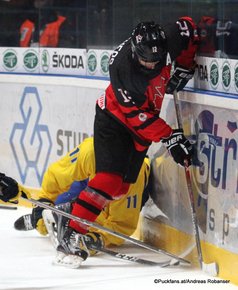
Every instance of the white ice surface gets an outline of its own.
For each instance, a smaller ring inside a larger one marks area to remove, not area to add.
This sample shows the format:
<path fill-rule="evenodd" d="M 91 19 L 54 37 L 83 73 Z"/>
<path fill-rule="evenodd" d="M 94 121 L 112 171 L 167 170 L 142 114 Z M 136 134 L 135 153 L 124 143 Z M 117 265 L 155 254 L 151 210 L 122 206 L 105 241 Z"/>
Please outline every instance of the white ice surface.
<path fill-rule="evenodd" d="M 7 290 L 12 289 L 36 290 L 34 289 L 71 290 L 81 290 L 85 289 L 104 290 L 108 289 L 113 290 L 132 289 L 137 290 L 141 289 L 145 290 L 156 289 L 172 289 L 170 288 L 182 289 L 212 289 L 216 290 L 237 289 L 237 286 L 230 284 L 217 283 L 221 280 L 210 277 L 198 269 L 182 266 L 163 268 L 151 266 L 140 265 L 132 262 L 124 261 L 102 254 L 96 257 L 90 257 L 83 263 L 81 269 L 70 269 L 52 265 L 52 261 L 55 255 L 55 251 L 52 246 L 48 238 L 40 236 L 35 230 L 27 232 L 18 232 L 13 228 L 13 224 L 16 219 L 22 215 L 28 213 L 30 209 L 21 208 L 17 210 L 10 210 L 0 209 L 0 289 Z M 116 249 L 121 252 L 125 251 L 129 254 L 138 256 L 145 259 L 162 260 L 158 254 L 149 252 L 140 248 L 131 247 L 129 244 L 127 247 Z M 205 280 L 206 284 L 196 283 L 190 283 L 182 284 L 182 279 L 187 279 L 199 281 Z M 164 281 L 174 280 L 178 280 L 180 283 L 154 283 L 154 279 L 160 279 Z M 215 283 L 208 283 L 208 279 L 215 281 Z"/>

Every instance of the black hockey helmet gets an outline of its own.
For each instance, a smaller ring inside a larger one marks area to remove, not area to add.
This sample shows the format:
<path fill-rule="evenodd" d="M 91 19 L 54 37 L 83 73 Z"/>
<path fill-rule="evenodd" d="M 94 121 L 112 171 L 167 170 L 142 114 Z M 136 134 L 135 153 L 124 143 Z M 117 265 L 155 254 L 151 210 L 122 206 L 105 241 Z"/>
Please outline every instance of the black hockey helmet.
<path fill-rule="evenodd" d="M 166 56 L 167 52 L 167 44 L 165 34 L 161 27 L 153 22 L 140 22 L 135 28 L 132 33 L 131 39 L 132 53 L 143 60 L 147 62 L 155 62 L 160 61 Z"/>

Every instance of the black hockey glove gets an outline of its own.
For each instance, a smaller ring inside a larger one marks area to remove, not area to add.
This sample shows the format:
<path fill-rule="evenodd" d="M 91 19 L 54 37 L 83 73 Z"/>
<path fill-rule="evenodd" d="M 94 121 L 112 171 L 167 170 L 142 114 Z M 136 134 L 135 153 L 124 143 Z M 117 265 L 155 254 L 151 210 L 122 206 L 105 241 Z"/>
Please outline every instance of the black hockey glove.
<path fill-rule="evenodd" d="M 43 208 L 39 206 L 35 206 L 37 207 L 33 208 L 31 216 L 31 221 L 32 227 L 36 229 L 41 235 L 47 235 L 47 233 L 48 233 L 45 225 L 44 222 L 43 218 L 42 213 L 44 209 L 45 208 Z M 53 206 L 54 205 L 52 201 L 48 199 L 44 198 L 39 199 L 40 202 L 43 202 L 51 206 Z"/>
<path fill-rule="evenodd" d="M 95 232 L 88 232 L 88 233 L 82 236 L 81 238 L 81 242 L 80 244 L 82 249 L 83 249 L 87 250 L 90 256 L 92 256 L 96 254 L 97 252 L 97 250 L 99 250 L 104 247 L 104 242 L 103 237 L 99 234 Z"/>
<path fill-rule="evenodd" d="M 180 165 L 184 166 L 184 160 L 188 160 L 188 165 L 191 165 L 191 160 L 193 153 L 193 147 L 189 140 L 184 136 L 183 131 L 182 129 L 177 129 L 172 131 L 174 132 L 167 138 L 165 138 L 161 140 L 163 144 L 164 144 L 176 163 Z"/>
<path fill-rule="evenodd" d="M 176 67 L 174 72 L 167 84 L 166 91 L 167 94 L 173 94 L 174 90 L 180 91 L 181 90 L 185 87 L 189 80 L 192 79 L 193 76 L 195 71 L 194 69 L 189 69 L 181 67 L 177 66 L 179 67 Z"/>
<path fill-rule="evenodd" d="M 0 199 L 5 202 L 9 202 L 10 201 L 18 198 L 19 191 L 18 187 L 18 183 L 13 179 L 10 177 L 9 177 L 2 173 L 0 173 Z"/>

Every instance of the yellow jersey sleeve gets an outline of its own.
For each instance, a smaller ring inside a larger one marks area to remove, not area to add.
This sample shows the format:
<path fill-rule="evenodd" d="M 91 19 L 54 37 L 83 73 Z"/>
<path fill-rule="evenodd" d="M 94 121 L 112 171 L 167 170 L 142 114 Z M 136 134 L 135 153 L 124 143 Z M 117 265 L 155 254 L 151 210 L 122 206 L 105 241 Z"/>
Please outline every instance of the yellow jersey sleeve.
<path fill-rule="evenodd" d="M 54 202 L 59 194 L 68 191 L 71 185 L 75 181 L 80 181 L 89 178 L 91 179 L 95 174 L 95 163 L 93 142 L 93 138 L 86 138 L 80 145 L 76 147 L 66 155 L 57 161 L 51 164 L 48 168 L 44 175 L 40 192 L 38 198 L 46 198 L 51 200 Z"/>

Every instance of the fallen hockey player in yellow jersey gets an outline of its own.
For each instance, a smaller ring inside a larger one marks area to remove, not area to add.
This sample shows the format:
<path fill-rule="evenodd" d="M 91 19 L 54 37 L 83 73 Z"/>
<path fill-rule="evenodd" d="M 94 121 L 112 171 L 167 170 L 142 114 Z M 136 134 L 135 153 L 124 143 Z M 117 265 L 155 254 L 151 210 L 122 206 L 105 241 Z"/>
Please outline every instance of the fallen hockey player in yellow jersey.
<path fill-rule="evenodd" d="M 52 205 L 66 202 L 78 196 L 80 192 L 87 184 L 87 180 L 93 178 L 95 174 L 95 158 L 94 153 L 93 138 L 87 138 L 78 146 L 71 151 L 65 156 L 49 166 L 44 175 L 41 187 L 37 198 L 41 201 Z M 130 236 L 133 234 L 137 227 L 140 211 L 145 199 L 145 189 L 148 183 L 150 168 L 149 159 L 145 158 L 138 177 L 136 183 L 130 185 L 128 192 L 120 198 L 109 202 L 95 221 L 99 224 L 114 231 Z M 49 211 L 39 207 L 34 207 L 31 215 L 21 217 L 15 223 L 15 229 L 22 230 L 36 229 L 41 235 L 47 235 L 48 232 L 45 224 L 49 219 Z M 0 197 L 5 202 L 17 200 L 22 194 L 31 198 L 31 193 L 27 187 L 19 184 L 11 178 L 1 174 L 0 177 L 0 183 L 2 194 Z M 117 246 L 122 244 L 123 240 L 114 236 L 99 230 L 94 229 L 90 229 L 86 235 L 92 243 L 96 243 L 99 247 L 103 246 L 107 247 L 113 245 Z M 70 192 L 72 185 L 81 182 L 80 187 L 74 186 L 74 193 Z M 42 214 L 44 212 L 48 214 L 45 216 L 45 223 Z M 68 206 L 58 205 L 63 209 Z M 90 251 L 90 256 L 96 252 Z"/>

